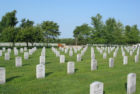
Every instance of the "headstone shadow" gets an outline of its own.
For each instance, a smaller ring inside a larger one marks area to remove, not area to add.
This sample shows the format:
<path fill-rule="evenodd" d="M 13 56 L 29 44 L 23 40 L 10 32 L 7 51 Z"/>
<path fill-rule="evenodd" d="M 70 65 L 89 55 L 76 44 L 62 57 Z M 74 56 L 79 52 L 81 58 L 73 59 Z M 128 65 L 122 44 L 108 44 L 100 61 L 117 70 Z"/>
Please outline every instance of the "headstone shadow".
<path fill-rule="evenodd" d="M 49 72 L 45 73 L 45 75 L 46 77 L 52 74 L 54 72 Z"/>
<path fill-rule="evenodd" d="M 80 69 L 75 69 L 75 73 L 76 72 Z"/>
<path fill-rule="evenodd" d="M 7 79 L 6 78 L 6 82 L 8 82 L 16 78 L 22 77 L 20 76 L 14 76 L 12 77 L 11 77 Z"/>
<path fill-rule="evenodd" d="M 127 82 L 125 82 L 125 89 L 127 92 Z"/>
<path fill-rule="evenodd" d="M 52 62 L 47 62 L 44 64 L 50 64 Z"/>
<path fill-rule="evenodd" d="M 23 64 L 23 66 L 27 66 L 31 64 Z"/>

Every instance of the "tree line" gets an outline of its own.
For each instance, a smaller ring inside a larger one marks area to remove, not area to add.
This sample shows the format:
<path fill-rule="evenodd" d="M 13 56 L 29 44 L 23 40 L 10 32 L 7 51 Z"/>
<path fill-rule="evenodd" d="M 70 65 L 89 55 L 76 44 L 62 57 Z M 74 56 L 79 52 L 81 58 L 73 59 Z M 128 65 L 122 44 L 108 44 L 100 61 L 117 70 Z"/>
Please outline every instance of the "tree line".
<path fill-rule="evenodd" d="M 12 42 L 14 44 L 16 42 L 26 42 L 28 47 L 28 42 L 32 43 L 37 42 L 45 42 L 49 43 L 52 40 L 56 39 L 60 34 L 59 30 L 59 26 L 56 22 L 50 21 L 44 21 L 40 24 L 34 25 L 34 21 L 32 21 L 28 19 L 23 18 L 21 21 L 18 21 L 16 15 L 17 11 L 16 10 L 12 10 L 14 11 L 9 12 L 4 15 L 0 21 L 0 41 L 3 42 Z"/>
<path fill-rule="evenodd" d="M 17 11 L 15 10 L 12 11 L 7 13 L 1 18 L 0 23 L 0 42 L 13 42 L 13 44 L 16 42 L 26 42 L 28 47 L 28 42 L 32 43 L 37 42 L 45 42 L 50 43 L 48 42 L 55 43 L 65 43 L 70 45 L 71 44 L 135 44 L 140 42 L 140 31 L 136 25 L 131 26 L 129 25 L 124 26 L 120 21 L 116 21 L 115 18 L 108 18 L 104 23 L 102 20 L 102 16 L 99 14 L 96 15 L 91 17 L 91 25 L 87 24 L 83 24 L 79 26 L 76 26 L 76 27 L 73 32 L 74 39 L 72 38 L 60 39 L 56 38 L 60 35 L 59 29 L 59 25 L 55 22 L 51 21 L 44 21 L 40 24 L 34 24 L 34 21 L 27 19 L 24 18 L 20 21 L 19 22 L 16 16 Z"/>
<path fill-rule="evenodd" d="M 73 33 L 75 40 L 75 44 L 135 44 L 140 42 L 140 31 L 137 26 L 138 25 L 134 25 L 132 26 L 128 25 L 124 26 L 120 21 L 116 21 L 115 18 L 108 18 L 105 22 L 105 24 L 102 20 L 102 16 L 99 14 L 95 15 L 97 16 L 92 16 L 91 19 L 91 26 L 90 26 L 87 24 L 82 24 L 81 26 L 77 26 L 74 30 Z"/>

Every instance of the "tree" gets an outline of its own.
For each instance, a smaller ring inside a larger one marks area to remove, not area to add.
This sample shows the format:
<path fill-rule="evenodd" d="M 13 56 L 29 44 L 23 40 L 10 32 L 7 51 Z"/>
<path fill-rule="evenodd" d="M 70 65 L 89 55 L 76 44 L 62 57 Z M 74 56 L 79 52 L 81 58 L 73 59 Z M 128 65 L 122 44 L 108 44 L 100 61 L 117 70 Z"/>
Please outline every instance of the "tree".
<path fill-rule="evenodd" d="M 89 26 L 87 25 L 89 24 L 84 24 L 80 26 L 78 26 L 76 27 L 73 32 L 74 34 L 75 42 L 77 46 L 79 39 L 80 41 L 80 42 L 84 44 L 88 43 L 90 36 L 91 31 L 91 27 Z"/>
<path fill-rule="evenodd" d="M 26 42 L 28 48 L 28 44 L 29 42 L 32 43 L 32 46 L 34 42 L 40 42 L 44 40 L 43 37 L 43 33 L 40 28 L 41 27 L 35 26 L 33 27 L 32 26 L 28 27 L 22 28 L 20 32 L 18 32 L 17 39 L 18 40 L 21 42 Z"/>
<path fill-rule="evenodd" d="M 124 28 L 122 23 L 121 22 L 117 22 L 116 24 L 116 28 L 113 34 L 114 39 L 114 43 L 117 44 L 125 44 L 126 42 L 126 38 L 124 34 Z"/>
<path fill-rule="evenodd" d="M 117 24 L 116 20 L 114 18 L 110 18 L 106 20 L 106 24 L 105 28 L 106 34 L 107 43 L 109 44 L 112 43 L 110 44 L 114 43 L 115 38 L 114 34 L 116 30 Z"/>
<path fill-rule="evenodd" d="M 0 22 L 0 32 L 2 32 L 5 28 L 10 27 L 14 27 L 18 22 L 16 16 L 16 10 L 11 11 L 13 12 L 9 12 L 4 15 L 6 16 L 3 16 L 1 21 Z"/>
<path fill-rule="evenodd" d="M 18 28 L 10 27 L 8 27 L 3 30 L 1 40 L 4 42 L 12 42 L 14 47 L 14 43 L 15 43 L 18 30 Z"/>
<path fill-rule="evenodd" d="M 44 32 L 44 36 L 47 40 L 47 43 L 49 43 L 49 39 L 54 39 L 60 35 L 59 28 L 58 24 L 52 21 L 44 21 L 41 25 L 42 29 Z"/>
<path fill-rule="evenodd" d="M 127 43 L 132 44 L 138 43 L 139 41 L 139 31 L 137 27 L 137 25 L 133 25 L 132 27 L 128 25 L 125 27 L 125 34 L 127 38 Z"/>
<path fill-rule="evenodd" d="M 106 42 L 105 38 L 105 34 L 104 25 L 102 21 L 102 16 L 99 14 L 98 13 L 95 17 L 91 17 L 92 21 L 91 24 L 93 25 L 92 36 L 91 34 L 91 39 L 93 39 L 93 43 L 105 43 Z"/>
<path fill-rule="evenodd" d="M 21 20 L 20 28 L 21 27 L 22 28 L 29 27 L 33 26 L 34 22 L 29 20 L 29 19 L 26 20 L 25 18 Z"/>

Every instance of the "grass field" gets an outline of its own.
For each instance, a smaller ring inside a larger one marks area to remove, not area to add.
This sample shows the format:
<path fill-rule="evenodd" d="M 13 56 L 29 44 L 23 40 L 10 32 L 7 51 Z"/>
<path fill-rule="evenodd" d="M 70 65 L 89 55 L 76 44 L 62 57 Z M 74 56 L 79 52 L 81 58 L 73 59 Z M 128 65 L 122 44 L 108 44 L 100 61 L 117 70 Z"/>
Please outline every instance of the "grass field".
<path fill-rule="evenodd" d="M 123 65 L 123 58 L 121 54 L 121 50 L 120 47 L 116 58 L 115 59 L 115 64 L 114 68 L 109 68 L 108 65 L 109 57 L 113 57 L 113 53 L 110 53 L 107 57 L 107 59 L 103 59 L 102 55 L 95 49 L 95 53 L 98 64 L 98 70 L 94 71 L 90 71 L 90 65 L 91 57 L 90 46 L 83 57 L 83 60 L 80 62 L 76 62 L 76 54 L 75 54 L 71 57 L 69 57 L 67 53 L 66 56 L 66 63 L 62 64 L 59 63 L 59 58 L 55 56 L 55 54 L 51 51 L 50 47 L 46 49 L 46 66 L 45 64 L 46 70 L 46 77 L 43 79 L 36 79 L 36 65 L 39 64 L 39 57 L 41 54 L 41 49 L 39 49 L 27 60 L 22 59 L 23 61 L 23 66 L 21 67 L 15 67 L 15 55 L 14 57 L 13 52 L 12 50 L 11 56 L 11 60 L 7 61 L 4 60 L 4 53 L 3 55 L 0 59 L 0 67 L 5 67 L 6 69 L 6 83 L 2 85 L 0 85 L 0 94 L 89 94 L 89 87 L 91 83 L 95 81 L 99 81 L 104 83 L 104 90 L 105 94 L 126 94 L 126 87 L 127 77 L 128 73 L 136 73 L 137 77 L 136 92 L 135 94 L 140 94 L 140 62 L 136 63 L 134 63 L 134 56 L 136 54 L 136 50 L 133 55 L 133 56 L 130 56 L 125 50 L 127 57 L 128 55 L 128 63 L 127 65 Z M 75 63 L 76 72 L 74 74 L 68 75 L 67 72 L 67 62 L 69 61 L 74 61 Z M 23 57 L 23 54 L 19 54 L 19 55 Z M 61 52 L 61 54 L 65 54 L 63 53 Z"/>

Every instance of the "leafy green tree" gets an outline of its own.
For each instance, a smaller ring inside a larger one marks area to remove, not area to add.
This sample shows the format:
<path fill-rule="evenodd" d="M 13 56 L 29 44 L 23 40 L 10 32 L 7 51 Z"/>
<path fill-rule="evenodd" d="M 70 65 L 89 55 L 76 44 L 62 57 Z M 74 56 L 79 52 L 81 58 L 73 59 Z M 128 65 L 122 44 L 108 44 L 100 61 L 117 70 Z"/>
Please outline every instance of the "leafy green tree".
<path fill-rule="evenodd" d="M 139 31 L 137 27 L 137 25 L 133 25 L 132 27 L 128 25 L 125 27 L 125 34 L 127 38 L 127 43 L 132 44 L 138 43 L 139 41 Z"/>
<path fill-rule="evenodd" d="M 20 28 L 21 27 L 22 28 L 29 27 L 33 26 L 34 22 L 29 20 L 29 19 L 26 20 L 25 18 L 21 20 Z"/>
<path fill-rule="evenodd" d="M 12 42 L 14 47 L 14 43 L 15 43 L 18 30 L 18 28 L 10 27 L 8 27 L 4 29 L 2 33 L 1 40 L 4 42 Z"/>
<path fill-rule="evenodd" d="M 36 26 L 32 27 L 32 26 L 29 27 L 21 28 L 20 32 L 18 32 L 16 39 L 21 42 L 26 42 L 28 48 L 28 44 L 29 42 L 33 44 L 33 43 L 38 42 L 42 42 L 44 40 L 43 36 L 43 32 L 42 32 L 40 27 Z"/>
<path fill-rule="evenodd" d="M 44 33 L 44 36 L 47 40 L 47 42 L 48 44 L 50 39 L 54 39 L 60 35 L 59 28 L 58 24 L 52 21 L 44 21 L 41 25 L 42 29 Z"/>
<path fill-rule="evenodd" d="M 91 38 L 92 40 L 93 38 L 92 42 L 93 40 L 93 43 L 105 43 L 106 42 L 105 38 L 105 34 L 104 25 L 102 21 L 102 16 L 99 14 L 98 13 L 95 17 L 91 17 L 92 21 L 91 23 L 93 26 L 93 28 Z"/>
<path fill-rule="evenodd" d="M 91 31 L 91 27 L 89 26 L 87 25 L 89 24 L 84 24 L 80 26 L 78 26 L 76 27 L 73 32 L 74 34 L 74 35 L 76 46 L 79 40 L 81 42 L 78 44 L 84 43 L 84 44 L 88 43 L 90 36 Z"/>
<path fill-rule="evenodd" d="M 126 42 L 126 38 L 124 34 L 124 28 L 122 23 L 121 22 L 117 22 L 116 25 L 116 27 L 114 33 L 113 32 L 114 42 L 112 43 L 119 44 L 125 44 Z"/>
<path fill-rule="evenodd" d="M 0 32 L 2 32 L 5 28 L 10 27 L 14 27 L 18 22 L 16 16 L 16 10 L 11 11 L 13 12 L 9 12 L 7 13 L 3 16 L 1 21 L 0 22 Z"/>
<path fill-rule="evenodd" d="M 114 18 L 110 18 L 106 20 L 106 24 L 105 28 L 106 34 L 107 43 L 110 43 L 111 44 L 115 42 L 114 40 L 115 40 L 114 34 L 116 30 L 117 24 L 116 20 Z"/>
<path fill-rule="evenodd" d="M 33 32 L 34 38 L 34 42 L 43 42 L 44 40 L 43 31 L 42 31 L 40 26 L 34 26 L 34 34 Z"/>

